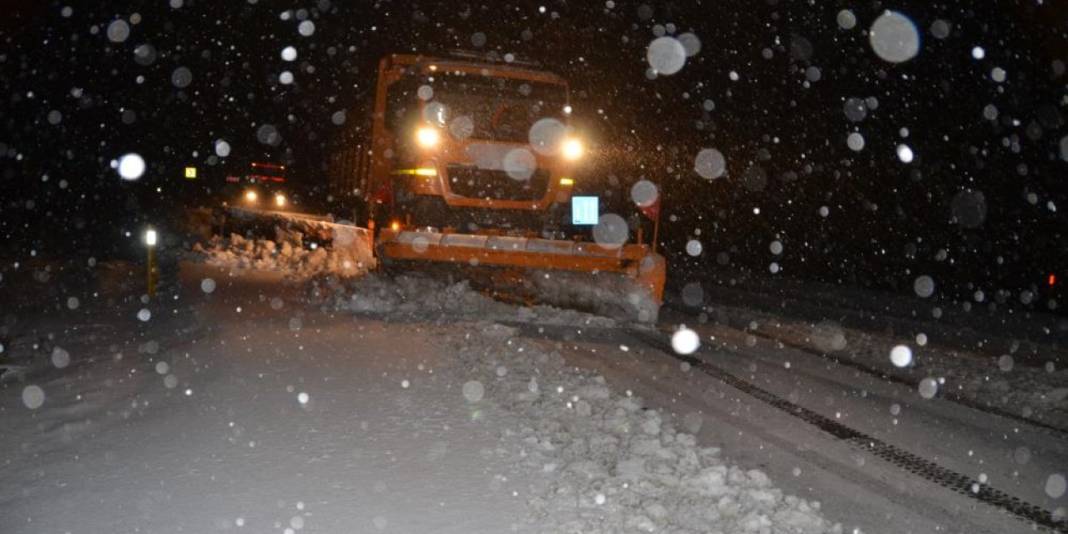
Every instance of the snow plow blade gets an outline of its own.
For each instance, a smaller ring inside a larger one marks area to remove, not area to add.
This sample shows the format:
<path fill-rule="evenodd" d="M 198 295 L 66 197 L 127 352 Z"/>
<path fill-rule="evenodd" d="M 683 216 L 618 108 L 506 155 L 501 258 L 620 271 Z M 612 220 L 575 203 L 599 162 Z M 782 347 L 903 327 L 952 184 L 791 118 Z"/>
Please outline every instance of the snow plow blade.
<path fill-rule="evenodd" d="M 376 247 L 377 256 L 384 260 L 410 263 L 421 262 L 454 264 L 465 269 L 490 269 L 490 276 L 471 276 L 471 283 L 484 289 L 488 283 L 494 291 L 513 289 L 512 295 L 528 301 L 589 310 L 620 319 L 643 322 L 655 322 L 662 302 L 666 273 L 665 259 L 644 244 L 629 244 L 614 248 L 604 247 L 594 243 L 519 237 L 382 229 Z"/>

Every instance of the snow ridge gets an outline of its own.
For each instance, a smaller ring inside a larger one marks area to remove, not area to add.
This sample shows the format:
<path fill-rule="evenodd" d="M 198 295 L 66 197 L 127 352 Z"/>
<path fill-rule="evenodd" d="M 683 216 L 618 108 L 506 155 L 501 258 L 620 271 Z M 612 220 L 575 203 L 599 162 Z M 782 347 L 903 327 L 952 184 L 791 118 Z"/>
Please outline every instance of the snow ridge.
<path fill-rule="evenodd" d="M 345 278 L 361 276 L 374 267 L 375 263 L 370 247 L 359 235 L 341 230 L 335 230 L 331 246 L 320 246 L 313 241 L 306 243 L 305 233 L 275 226 L 275 240 L 245 238 L 237 234 L 230 234 L 229 239 L 214 235 L 206 245 L 198 243 L 193 246 L 193 252 L 201 255 L 206 263 L 218 267 L 241 270 L 247 269 L 285 272 L 288 278 L 298 281 L 304 281 L 314 277 L 327 275 Z"/>

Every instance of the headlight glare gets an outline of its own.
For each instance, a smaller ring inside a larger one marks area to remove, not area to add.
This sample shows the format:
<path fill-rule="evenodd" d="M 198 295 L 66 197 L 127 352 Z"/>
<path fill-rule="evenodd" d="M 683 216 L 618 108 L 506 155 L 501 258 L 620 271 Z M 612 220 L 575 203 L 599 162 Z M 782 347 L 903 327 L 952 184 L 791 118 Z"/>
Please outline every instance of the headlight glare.
<path fill-rule="evenodd" d="M 566 160 L 573 161 L 580 159 L 583 155 L 584 149 L 582 142 L 576 138 L 569 138 L 564 140 L 563 144 L 561 146 L 561 153 Z"/>
<path fill-rule="evenodd" d="M 436 147 L 440 141 L 440 134 L 437 129 L 429 126 L 424 126 L 417 129 L 415 138 L 418 145 L 423 148 L 428 149 Z"/>

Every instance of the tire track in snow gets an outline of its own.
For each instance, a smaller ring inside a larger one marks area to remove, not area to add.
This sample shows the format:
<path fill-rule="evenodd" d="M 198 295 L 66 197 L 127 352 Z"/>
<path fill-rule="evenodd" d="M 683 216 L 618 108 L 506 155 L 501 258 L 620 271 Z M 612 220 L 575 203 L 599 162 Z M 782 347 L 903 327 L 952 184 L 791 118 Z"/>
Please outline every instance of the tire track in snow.
<path fill-rule="evenodd" d="M 722 325 L 728 328 L 739 330 L 757 337 L 780 343 L 785 346 L 824 360 L 859 371 L 882 380 L 912 387 L 916 387 L 916 382 L 912 379 L 884 371 L 861 362 L 841 357 L 814 349 L 804 344 L 792 341 L 784 337 L 778 337 L 761 331 L 727 325 Z M 937 398 L 988 414 L 1008 419 L 1029 425 L 1068 439 L 1068 429 L 1047 423 L 978 401 L 952 391 L 939 388 L 936 394 Z M 668 305 L 674 311 L 692 317 L 684 308 Z"/>
<path fill-rule="evenodd" d="M 1039 526 L 1050 532 L 1068 533 L 1068 522 L 1054 518 L 1051 512 L 972 478 L 925 459 L 906 450 L 854 429 L 783 398 L 750 382 L 736 376 L 698 357 L 677 354 L 666 340 L 655 337 L 650 332 L 631 329 L 623 330 L 633 340 L 667 356 L 689 364 L 694 368 L 782 411 L 816 427 L 861 450 L 869 453 L 913 474 L 957 493 L 1003 510 L 1026 522 Z"/>
<path fill-rule="evenodd" d="M 883 380 L 912 387 L 916 385 L 915 381 L 901 376 L 886 372 L 860 362 L 840 357 L 813 349 L 805 345 L 757 331 L 745 330 L 749 334 L 771 341 L 779 342 L 788 347 L 842 366 L 851 368 Z M 953 391 L 948 391 L 940 389 L 936 397 L 974 410 L 1012 420 L 1040 428 L 1068 439 L 1068 430 L 968 398 Z"/>

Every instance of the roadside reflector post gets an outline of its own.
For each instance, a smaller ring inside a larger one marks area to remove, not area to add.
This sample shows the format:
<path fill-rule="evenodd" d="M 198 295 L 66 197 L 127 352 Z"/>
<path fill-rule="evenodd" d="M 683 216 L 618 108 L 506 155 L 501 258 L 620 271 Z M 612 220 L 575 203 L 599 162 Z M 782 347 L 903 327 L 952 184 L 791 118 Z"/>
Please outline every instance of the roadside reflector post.
<path fill-rule="evenodd" d="M 147 254 L 147 293 L 150 297 L 154 297 L 156 293 L 156 288 L 158 276 L 158 272 L 155 251 L 158 240 L 158 234 L 156 230 L 150 228 L 145 231 L 144 238 Z"/>
<path fill-rule="evenodd" d="M 197 179 L 197 167 L 185 167 L 184 171 L 186 179 Z"/>

